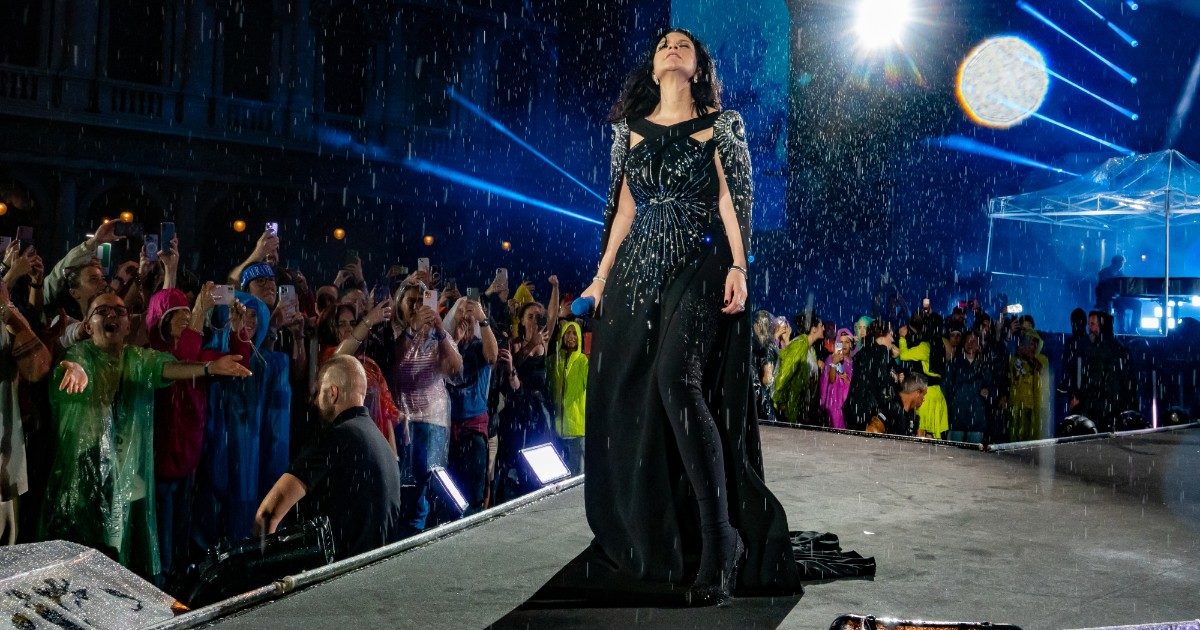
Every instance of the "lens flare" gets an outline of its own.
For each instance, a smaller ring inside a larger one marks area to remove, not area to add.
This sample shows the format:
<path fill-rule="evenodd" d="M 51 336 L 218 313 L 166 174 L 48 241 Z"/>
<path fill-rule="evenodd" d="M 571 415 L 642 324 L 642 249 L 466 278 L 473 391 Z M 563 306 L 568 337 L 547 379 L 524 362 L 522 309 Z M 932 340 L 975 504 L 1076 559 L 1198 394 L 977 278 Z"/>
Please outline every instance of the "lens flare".
<path fill-rule="evenodd" d="M 970 119 L 981 126 L 1004 129 L 1020 124 L 1040 108 L 1048 90 L 1049 76 L 1044 58 L 1034 47 L 1018 37 L 1006 36 L 987 39 L 973 49 L 966 57 L 959 68 L 956 91 L 961 106 Z"/>

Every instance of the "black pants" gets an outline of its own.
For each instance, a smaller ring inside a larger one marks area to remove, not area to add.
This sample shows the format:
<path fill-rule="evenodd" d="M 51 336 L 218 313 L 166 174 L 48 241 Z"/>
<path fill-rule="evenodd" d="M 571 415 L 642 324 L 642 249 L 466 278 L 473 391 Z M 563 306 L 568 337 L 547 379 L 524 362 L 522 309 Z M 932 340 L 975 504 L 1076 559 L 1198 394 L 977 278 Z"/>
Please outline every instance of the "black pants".
<path fill-rule="evenodd" d="M 468 508 L 464 515 L 470 515 L 482 510 L 484 502 L 487 477 L 488 447 L 488 437 L 473 431 L 462 431 L 452 435 L 449 451 L 449 471 L 451 476 L 458 485 L 468 503 Z"/>
<path fill-rule="evenodd" d="M 659 392 L 671 426 L 687 477 L 697 498 L 704 547 L 701 556 L 701 573 L 710 570 L 717 557 L 714 545 L 722 545 L 733 534 L 729 525 L 728 502 L 723 445 L 716 423 L 703 394 L 704 369 L 711 349 L 716 313 L 711 312 L 699 295 L 685 297 L 668 324 L 664 337 L 674 343 L 664 343 L 659 350 L 657 377 Z"/>

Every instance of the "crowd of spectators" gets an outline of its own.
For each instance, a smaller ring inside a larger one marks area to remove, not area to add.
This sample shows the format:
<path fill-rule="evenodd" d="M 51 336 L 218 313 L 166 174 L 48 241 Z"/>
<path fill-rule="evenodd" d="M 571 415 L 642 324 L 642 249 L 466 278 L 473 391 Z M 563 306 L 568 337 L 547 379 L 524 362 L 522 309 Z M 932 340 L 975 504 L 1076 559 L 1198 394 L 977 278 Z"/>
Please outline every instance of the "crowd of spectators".
<path fill-rule="evenodd" d="M 1021 441 L 1057 436 L 1063 418 L 1088 419 L 1099 432 L 1132 428 L 1141 420 L 1138 381 L 1130 351 L 1115 337 L 1110 311 L 1077 309 L 1071 314 L 1072 330 L 1065 343 L 1061 362 L 1054 366 L 1043 352 L 1044 342 L 1033 317 L 1002 306 L 999 322 L 983 310 L 976 299 L 955 307 L 947 317 L 933 311 L 927 298 L 914 314 L 891 312 L 858 318 L 851 327 L 840 327 L 809 309 L 790 320 L 759 310 L 754 319 L 755 368 L 759 418 L 765 420 L 978 443 Z M 920 405 L 911 410 L 903 406 L 901 393 L 916 386 L 923 391 Z"/>
<path fill-rule="evenodd" d="M 109 264 L 112 246 L 125 238 L 120 220 L 103 224 L 48 270 L 31 243 L 16 241 L 4 253 L 0 302 L 0 544 L 64 539 L 96 548 L 146 578 L 169 588 L 221 541 L 234 545 L 314 517 L 329 517 L 335 558 L 349 557 L 534 490 L 541 485 L 521 458 L 522 449 L 551 443 L 572 472 L 581 473 L 590 335 L 574 319 L 559 296 L 557 277 L 546 278 L 548 301 L 538 302 L 530 280 L 511 289 L 506 268 L 462 294 L 456 281 L 440 277 L 422 258 L 412 272 L 398 263 L 370 283 L 354 254 L 328 285 L 311 286 L 303 273 L 280 264 L 281 237 L 274 231 L 263 232 L 251 254 L 224 277 L 202 282 L 179 264 L 186 244 L 173 237 L 162 249 L 142 247 L 138 260 Z M 442 467 L 467 503 L 462 509 L 434 479 Z"/>
<path fill-rule="evenodd" d="M 104 269 L 105 249 L 122 239 L 117 221 L 105 223 L 48 270 L 31 243 L 16 241 L 3 254 L 0 278 L 0 544 L 62 538 L 97 548 L 144 577 L 168 586 L 221 541 L 235 544 L 320 515 L 330 518 L 336 558 L 348 557 L 528 493 L 542 485 L 521 456 L 524 449 L 550 443 L 573 474 L 583 473 L 586 397 L 591 340 L 590 319 L 574 317 L 555 276 L 510 287 L 507 268 L 470 287 L 440 276 L 422 258 L 413 272 L 397 263 L 369 282 L 355 253 L 328 284 L 313 286 L 302 272 L 280 264 L 280 237 L 264 231 L 250 255 L 223 278 L 202 282 L 179 264 L 185 244 L 173 239 L 160 250 L 142 248 L 140 258 Z M 942 317 L 926 302 L 910 317 L 896 295 L 885 307 L 842 328 L 808 309 L 790 320 L 759 310 L 752 319 L 758 419 L 983 443 L 1051 437 L 1059 415 L 1088 416 L 1103 430 L 1118 427 L 1122 414 L 1137 407 L 1137 384 L 1130 376 L 1131 353 L 1116 340 L 1109 312 L 1076 310 L 1059 366 L 1051 366 L 1032 316 L 1003 312 L 996 321 L 972 301 Z M 446 499 L 439 469 L 443 469 L 466 502 L 464 509 Z"/>

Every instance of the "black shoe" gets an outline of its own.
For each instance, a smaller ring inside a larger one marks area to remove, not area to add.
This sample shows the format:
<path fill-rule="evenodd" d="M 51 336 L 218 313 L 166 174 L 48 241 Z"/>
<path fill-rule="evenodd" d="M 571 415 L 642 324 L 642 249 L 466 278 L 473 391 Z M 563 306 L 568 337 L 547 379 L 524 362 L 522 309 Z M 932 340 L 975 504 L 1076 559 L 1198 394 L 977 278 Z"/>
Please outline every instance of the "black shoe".
<path fill-rule="evenodd" d="M 713 606 L 724 607 L 731 603 L 733 596 L 733 591 L 737 583 L 737 575 L 746 550 L 739 534 L 735 541 L 734 552 L 726 562 L 720 574 L 718 584 L 696 582 L 686 593 L 685 600 L 689 607 L 702 607 Z"/>

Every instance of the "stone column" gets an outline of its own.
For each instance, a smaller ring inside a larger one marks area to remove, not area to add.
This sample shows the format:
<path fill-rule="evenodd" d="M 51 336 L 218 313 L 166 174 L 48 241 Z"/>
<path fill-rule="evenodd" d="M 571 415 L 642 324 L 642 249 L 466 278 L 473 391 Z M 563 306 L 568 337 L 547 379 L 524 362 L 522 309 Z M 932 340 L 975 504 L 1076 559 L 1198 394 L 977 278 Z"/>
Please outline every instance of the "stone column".
<path fill-rule="evenodd" d="M 290 72 L 288 76 L 287 106 L 290 117 L 291 134 L 298 139 L 308 139 L 311 135 L 311 125 L 314 103 L 316 60 L 316 40 L 312 20 L 311 0 L 296 0 L 294 4 L 296 12 L 293 35 L 289 48 L 283 54 L 290 56 Z"/>
<path fill-rule="evenodd" d="M 61 98 L 60 108 L 70 111 L 86 111 L 90 104 L 91 84 L 97 75 L 97 68 L 101 19 L 99 0 L 55 0 L 54 22 L 51 27 L 55 34 L 49 62 L 51 72 L 62 75 Z"/>
<path fill-rule="evenodd" d="M 201 129 L 208 127 L 208 101 L 215 96 L 214 75 L 214 60 L 217 50 L 215 38 L 216 28 L 215 12 L 209 0 L 187 0 L 182 10 L 185 14 L 184 42 L 180 57 L 179 87 L 182 93 L 182 120 L 186 127 Z"/>

